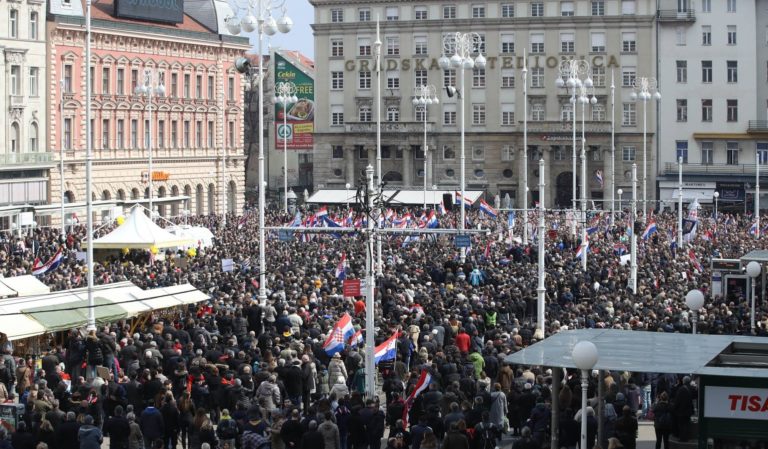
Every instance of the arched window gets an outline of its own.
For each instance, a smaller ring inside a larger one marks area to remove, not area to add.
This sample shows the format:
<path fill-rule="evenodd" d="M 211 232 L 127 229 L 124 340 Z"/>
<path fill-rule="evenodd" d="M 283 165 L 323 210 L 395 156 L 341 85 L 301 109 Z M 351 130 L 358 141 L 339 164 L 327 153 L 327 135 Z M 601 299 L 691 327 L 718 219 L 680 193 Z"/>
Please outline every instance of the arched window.
<path fill-rule="evenodd" d="M 227 213 L 236 213 L 237 195 L 237 186 L 235 181 L 230 181 L 228 190 Z"/>
<path fill-rule="evenodd" d="M 214 214 L 216 213 L 215 202 L 216 194 L 215 190 L 215 186 L 212 182 L 208 187 L 208 213 L 210 214 Z"/>
<path fill-rule="evenodd" d="M 64 200 L 65 204 L 72 203 L 74 203 L 75 199 L 74 193 L 71 191 L 66 191 L 64 195 Z"/>
<path fill-rule="evenodd" d="M 140 193 L 138 188 L 133 188 L 131 191 L 131 198 L 132 200 L 136 200 L 140 198 L 139 197 Z"/>
<path fill-rule="evenodd" d="M 29 129 L 29 152 L 32 153 L 38 152 L 39 148 L 38 139 L 38 126 L 36 123 L 32 123 Z"/>
<path fill-rule="evenodd" d="M 20 134 L 19 127 L 18 123 L 14 123 L 11 125 L 10 146 L 10 153 L 17 153 L 20 151 L 19 144 Z"/>
<path fill-rule="evenodd" d="M 174 200 L 171 204 L 171 217 L 175 217 L 179 215 L 179 202 Z M 171 191 L 171 196 L 174 197 L 178 197 L 179 195 L 179 190 L 178 186 L 173 185 Z"/>
<path fill-rule="evenodd" d="M 123 189 L 119 189 L 117 192 L 117 199 L 123 201 L 125 200 L 125 192 Z"/>
<path fill-rule="evenodd" d="M 158 203 L 156 207 L 157 207 L 157 212 L 160 216 L 165 217 L 166 208 L 164 203 Z M 164 198 L 166 195 L 167 189 L 163 186 L 161 186 L 158 190 L 158 198 Z"/>
<path fill-rule="evenodd" d="M 202 185 L 198 184 L 196 188 L 196 214 L 200 216 L 205 215 L 204 206 L 204 189 Z"/>

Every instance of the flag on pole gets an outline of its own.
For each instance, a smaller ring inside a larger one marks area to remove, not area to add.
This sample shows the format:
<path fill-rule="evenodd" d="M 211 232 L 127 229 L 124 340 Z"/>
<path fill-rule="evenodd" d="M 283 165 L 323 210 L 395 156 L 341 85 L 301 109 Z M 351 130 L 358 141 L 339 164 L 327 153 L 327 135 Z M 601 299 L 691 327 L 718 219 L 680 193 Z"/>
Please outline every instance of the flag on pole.
<path fill-rule="evenodd" d="M 589 248 L 589 238 L 587 235 L 584 240 L 579 247 L 579 248 L 576 254 L 576 259 L 582 259 L 586 254 Z"/>
<path fill-rule="evenodd" d="M 647 226 L 641 237 L 644 240 L 648 240 L 648 239 L 653 233 L 657 232 L 657 226 L 655 222 L 656 221 L 651 221 Z"/>
<path fill-rule="evenodd" d="M 413 403 L 418 396 L 427 389 L 432 382 L 432 375 L 427 371 L 423 369 L 413 391 L 409 395 L 404 404 L 402 419 L 403 421 L 403 428 L 408 428 L 408 417 L 409 411 L 413 404 Z"/>
<path fill-rule="evenodd" d="M 440 215 L 443 216 L 447 214 L 447 211 L 444 204 L 442 200 L 440 201 L 439 207 Z"/>
<path fill-rule="evenodd" d="M 335 275 L 338 280 L 344 280 L 346 275 L 346 254 L 344 253 L 343 252 L 340 260 L 337 266 L 335 271 Z"/>
<path fill-rule="evenodd" d="M 245 214 L 238 219 L 237 228 L 239 230 L 243 228 L 246 225 L 247 221 L 247 215 Z"/>
<path fill-rule="evenodd" d="M 341 352 L 344 348 L 344 335 L 341 329 L 337 327 L 334 327 L 331 332 L 325 343 L 324 342 L 323 348 L 328 356 L 332 356 L 337 353 Z"/>
<path fill-rule="evenodd" d="M 754 222 L 753 222 L 749 230 L 749 234 L 753 236 L 759 237 L 759 229 L 756 221 Z"/>
<path fill-rule="evenodd" d="M 374 351 L 374 359 L 375 365 L 383 361 L 394 360 L 396 356 L 397 332 L 394 332 L 392 336 L 376 347 Z"/>
<path fill-rule="evenodd" d="M 484 252 L 484 257 L 487 261 L 488 260 L 490 259 L 491 251 L 491 247 L 492 241 L 489 241 L 486 246 Z"/>
<path fill-rule="evenodd" d="M 439 223 L 436 214 L 434 210 L 431 210 L 429 214 L 426 224 L 426 227 L 432 229 L 437 228 L 439 227 Z"/>
<path fill-rule="evenodd" d="M 598 183 L 601 189 L 604 187 L 604 182 L 603 173 L 601 169 L 597 169 L 594 174 L 595 178 L 595 179 Z"/>
<path fill-rule="evenodd" d="M 36 276 L 40 276 L 52 271 L 56 269 L 61 263 L 63 259 L 62 249 L 60 247 L 57 252 L 44 264 L 42 264 L 39 258 L 35 258 L 34 263 L 32 269 L 32 274 Z"/>
<path fill-rule="evenodd" d="M 491 217 L 492 218 L 497 218 L 498 214 L 498 212 L 486 202 L 482 199 L 479 200 L 480 206 L 480 210 Z"/>
<path fill-rule="evenodd" d="M 350 347 L 355 347 L 364 343 L 364 330 L 362 329 L 354 333 L 352 337 L 350 338 L 348 343 Z"/>
<path fill-rule="evenodd" d="M 315 217 L 319 218 L 325 216 L 327 216 L 328 212 L 327 213 L 327 208 L 326 206 L 322 206 L 314 213 Z"/>
<path fill-rule="evenodd" d="M 699 273 L 703 272 L 701 264 L 699 262 L 696 257 L 695 253 L 693 249 L 689 249 L 689 259 L 690 259 L 693 266 Z"/>
<path fill-rule="evenodd" d="M 462 204 L 462 196 L 461 192 L 457 191 L 455 193 L 455 204 L 460 205 Z M 473 205 L 473 201 L 466 197 L 464 197 L 464 207 L 470 207 Z"/>

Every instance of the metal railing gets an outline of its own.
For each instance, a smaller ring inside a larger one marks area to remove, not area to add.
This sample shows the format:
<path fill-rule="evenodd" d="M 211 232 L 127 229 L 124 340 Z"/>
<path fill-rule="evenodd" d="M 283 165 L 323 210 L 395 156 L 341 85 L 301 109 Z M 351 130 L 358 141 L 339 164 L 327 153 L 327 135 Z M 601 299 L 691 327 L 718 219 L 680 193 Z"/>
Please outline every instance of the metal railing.
<path fill-rule="evenodd" d="M 762 120 L 750 120 L 748 123 L 748 127 L 747 132 L 768 132 L 768 121 Z"/>
<path fill-rule="evenodd" d="M 687 163 L 683 165 L 683 171 L 684 175 L 755 175 L 756 169 L 756 164 L 725 164 L 721 163 L 713 164 L 703 164 Z M 664 175 L 676 175 L 678 172 L 678 164 L 673 162 L 668 162 L 664 164 Z M 761 172 L 768 173 L 767 167 L 763 164 Z"/>
<path fill-rule="evenodd" d="M 691 9 L 686 11 L 679 11 L 675 9 L 671 10 L 657 10 L 657 20 L 660 22 L 691 21 L 696 21 L 695 11 Z"/>

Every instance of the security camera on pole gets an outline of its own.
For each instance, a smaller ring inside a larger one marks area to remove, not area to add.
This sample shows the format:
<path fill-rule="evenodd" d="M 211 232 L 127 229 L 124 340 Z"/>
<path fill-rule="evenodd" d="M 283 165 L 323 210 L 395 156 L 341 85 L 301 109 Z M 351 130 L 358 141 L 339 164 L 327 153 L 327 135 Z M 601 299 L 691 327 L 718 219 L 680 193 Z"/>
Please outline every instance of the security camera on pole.
<path fill-rule="evenodd" d="M 643 101 L 643 200 L 642 219 L 645 224 L 648 211 L 647 196 L 647 104 L 653 97 L 657 102 L 661 100 L 661 95 L 657 88 L 658 83 L 656 79 L 651 77 L 637 77 L 633 85 L 633 91 L 630 95 L 630 98 L 635 101 Z"/>
<path fill-rule="evenodd" d="M 259 57 L 258 96 L 258 142 L 259 154 L 258 158 L 259 186 L 259 270 L 260 274 L 258 299 L 261 304 L 266 303 L 266 263 L 265 246 L 266 242 L 265 233 L 265 191 L 264 142 L 263 136 L 264 122 L 263 110 L 264 106 L 264 77 L 263 38 L 264 34 L 271 36 L 278 32 L 287 33 L 292 29 L 293 22 L 287 15 L 287 0 L 250 0 L 247 4 L 247 14 L 238 20 L 236 16 L 230 16 L 225 19 L 227 30 L 233 35 L 239 35 L 241 30 L 247 33 L 258 32 L 258 53 Z M 249 68 L 241 59 L 236 67 L 241 74 Z M 282 9 L 282 17 L 276 21 L 272 16 L 272 11 Z M 241 9 L 235 0 L 231 0 L 233 8 L 237 11 Z"/>
<path fill-rule="evenodd" d="M 484 40 L 479 33 L 472 32 L 466 33 L 457 32 L 443 36 L 443 53 L 438 62 L 442 70 L 458 69 L 459 75 L 460 121 L 460 187 L 461 191 L 460 212 L 460 230 L 465 231 L 465 201 L 466 197 L 465 186 L 465 105 L 466 93 L 464 89 L 465 70 L 470 70 L 474 68 L 484 69 L 486 65 L 486 59 L 483 55 L 484 47 Z M 461 263 L 466 262 L 466 247 L 461 247 Z M 455 86 L 448 86 L 453 89 L 455 93 Z M 473 57 L 474 53 L 478 56 Z"/>
<path fill-rule="evenodd" d="M 427 206 L 427 196 L 426 198 L 427 186 L 428 158 L 427 127 L 427 106 L 440 103 L 437 97 L 437 90 L 434 85 L 420 85 L 415 87 L 414 92 L 414 97 L 411 104 L 418 108 L 422 108 L 423 112 L 423 124 L 424 128 L 423 143 L 423 158 L 424 162 L 423 175 L 423 209 L 426 210 Z"/>

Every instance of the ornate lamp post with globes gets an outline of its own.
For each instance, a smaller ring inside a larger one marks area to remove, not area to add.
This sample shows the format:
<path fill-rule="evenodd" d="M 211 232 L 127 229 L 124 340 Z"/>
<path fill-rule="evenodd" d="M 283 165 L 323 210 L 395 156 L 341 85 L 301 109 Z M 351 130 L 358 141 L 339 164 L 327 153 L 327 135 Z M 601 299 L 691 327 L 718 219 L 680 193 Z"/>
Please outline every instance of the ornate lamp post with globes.
<path fill-rule="evenodd" d="M 282 130 L 277 136 L 283 139 L 284 173 L 284 212 L 288 214 L 288 172 L 287 143 L 289 135 L 287 123 L 288 105 L 299 101 L 296 95 L 297 89 L 295 83 L 291 82 L 278 82 L 275 88 L 276 95 L 274 101 L 282 105 L 283 117 L 283 126 Z"/>
<path fill-rule="evenodd" d="M 480 34 L 473 32 L 465 33 L 457 32 L 443 36 L 443 53 L 438 62 L 442 70 L 458 69 L 459 83 L 458 91 L 460 102 L 460 180 L 461 199 L 460 204 L 460 219 L 459 228 L 463 235 L 465 227 L 465 161 L 465 103 L 466 93 L 464 89 L 465 71 L 475 68 L 484 69 L 486 65 L 486 59 L 483 55 L 484 48 L 484 42 Z M 450 97 L 457 92 L 456 86 L 447 86 Z M 466 248 L 461 248 L 461 262 L 464 263 L 466 259 Z M 473 54 L 478 54 L 474 58 Z"/>
<path fill-rule="evenodd" d="M 652 77 L 637 77 L 633 85 L 633 91 L 629 97 L 634 101 L 642 101 L 643 105 L 643 197 L 643 209 L 642 218 L 644 223 L 647 221 L 646 216 L 648 212 L 647 197 L 647 102 L 653 98 L 658 102 L 661 100 L 661 95 L 657 88 L 658 84 L 656 79 Z"/>
<path fill-rule="evenodd" d="M 247 12 L 239 19 L 234 15 L 225 18 L 227 30 L 234 35 L 240 34 L 241 30 L 247 33 L 258 32 L 258 53 L 259 59 L 258 92 L 258 142 L 259 154 L 258 158 L 259 186 L 259 268 L 260 274 L 258 299 L 261 304 L 266 303 L 266 298 L 265 223 L 265 193 L 264 142 L 263 136 L 264 122 L 263 108 L 264 104 L 264 80 L 263 35 L 272 36 L 278 32 L 287 33 L 292 29 L 293 22 L 287 15 L 287 0 L 249 0 L 246 7 L 242 8 L 236 0 L 230 0 L 230 4 L 237 13 L 243 11 Z M 282 16 L 276 21 L 272 15 L 272 11 L 282 10 Z"/>
<path fill-rule="evenodd" d="M 593 369 L 598 360 L 599 356 L 597 348 L 591 341 L 583 340 L 575 344 L 572 350 L 572 358 L 576 366 L 580 370 L 581 376 L 581 403 L 582 407 L 580 439 L 580 448 L 587 448 L 587 393 L 589 385 L 588 380 L 588 372 Z"/>
<path fill-rule="evenodd" d="M 147 96 L 147 102 L 146 108 L 148 113 L 148 138 L 146 142 L 148 153 L 148 186 L 149 190 L 148 203 L 151 219 L 154 220 L 155 212 L 153 205 L 154 189 L 153 182 L 153 133 L 152 108 L 153 110 L 152 100 L 153 94 L 162 97 L 165 95 L 165 86 L 158 80 L 154 80 L 154 72 L 147 68 L 144 72 L 144 82 L 135 86 L 135 94 L 138 96 Z"/>
<path fill-rule="evenodd" d="M 437 90 L 434 85 L 420 85 L 415 87 L 414 92 L 414 97 L 412 101 L 414 107 L 422 109 L 424 130 L 423 141 L 423 154 L 424 158 L 423 179 L 423 209 L 426 210 L 427 204 L 426 196 L 427 190 L 428 153 L 427 132 L 427 106 L 434 104 L 438 104 L 439 100 L 436 95 Z"/>

